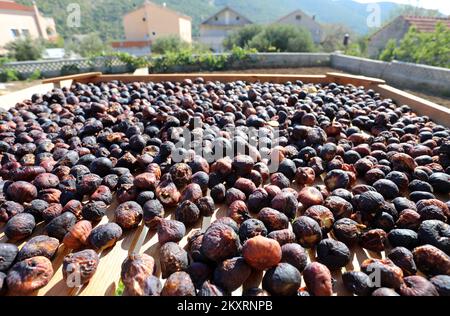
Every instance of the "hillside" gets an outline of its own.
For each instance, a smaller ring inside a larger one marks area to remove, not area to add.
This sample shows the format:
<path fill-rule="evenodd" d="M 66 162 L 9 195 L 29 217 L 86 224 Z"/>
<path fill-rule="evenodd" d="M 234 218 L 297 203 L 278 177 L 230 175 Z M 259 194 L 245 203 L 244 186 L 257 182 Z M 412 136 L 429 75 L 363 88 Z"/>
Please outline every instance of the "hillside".
<path fill-rule="evenodd" d="M 221 8 L 227 5 L 237 10 L 252 20 L 256 23 L 270 23 L 296 9 L 301 9 L 311 15 L 315 15 L 318 21 L 325 23 L 342 23 L 357 33 L 364 34 L 369 31 L 366 20 L 368 15 L 367 5 L 348 0 L 254 0 L 250 1 L 246 0 L 152 0 L 156 3 L 161 4 L 165 2 L 167 6 L 193 17 L 193 31 L 194 35 L 198 34 L 199 24 L 205 19 Z M 145 0 L 98 0 L 94 1 L 88 0 L 37 0 L 38 6 L 44 14 L 55 17 L 59 34 L 66 38 L 73 34 L 83 34 L 93 32 L 99 32 L 103 39 L 123 39 L 123 30 L 121 17 L 127 12 L 142 4 Z M 67 6 L 74 2 L 79 3 L 81 8 L 81 27 L 73 29 L 67 25 Z M 380 3 L 383 22 L 389 18 L 393 12 L 399 8 L 397 4 L 390 2 Z M 21 4 L 31 5 L 32 0 L 15 0 Z"/>

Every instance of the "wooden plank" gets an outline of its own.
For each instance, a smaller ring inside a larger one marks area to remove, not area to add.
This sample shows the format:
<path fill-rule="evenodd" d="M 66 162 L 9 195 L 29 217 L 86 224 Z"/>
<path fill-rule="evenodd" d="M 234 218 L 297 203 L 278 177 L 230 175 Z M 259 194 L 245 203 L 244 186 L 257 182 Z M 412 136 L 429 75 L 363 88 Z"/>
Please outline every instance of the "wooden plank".
<path fill-rule="evenodd" d="M 411 107 L 417 114 L 429 116 L 433 120 L 438 123 L 448 127 L 450 126 L 450 109 L 439 105 L 425 99 L 416 96 L 393 87 L 385 84 L 381 84 L 377 86 L 376 91 L 380 93 L 384 98 L 389 98 L 395 101 L 399 105 L 407 105 Z"/>
<path fill-rule="evenodd" d="M 367 88 L 373 88 L 374 85 L 383 84 L 385 83 L 385 81 L 377 78 L 368 77 L 348 74 L 329 72 L 331 73 L 327 73 L 327 76 L 331 82 L 335 82 L 339 84 L 352 84 L 356 86 L 364 86 Z"/>
<path fill-rule="evenodd" d="M 6 110 L 14 106 L 18 103 L 23 101 L 31 99 L 31 96 L 36 93 L 40 94 L 44 94 L 52 90 L 55 86 L 51 83 L 45 83 L 14 92 L 1 96 L 0 97 L 0 108 Z"/>
<path fill-rule="evenodd" d="M 131 82 L 135 81 L 139 82 L 160 81 L 181 81 L 185 79 L 190 79 L 192 80 L 201 77 L 205 80 L 214 81 L 212 80 L 221 81 L 227 81 L 225 82 L 240 80 L 251 82 L 261 81 L 266 82 L 283 83 L 289 81 L 299 80 L 310 83 L 324 83 L 328 82 L 328 77 L 325 75 L 304 75 L 300 74 L 296 75 L 287 75 L 257 74 L 216 74 L 188 73 L 186 74 L 160 74 L 138 75 L 104 75 L 93 78 L 94 83 L 116 80 L 126 82 Z M 86 78 L 84 78 L 82 82 L 86 82 Z"/>
<path fill-rule="evenodd" d="M 57 77 L 45 79 L 41 82 L 45 83 L 58 83 L 62 81 L 74 80 L 77 81 L 93 78 L 102 75 L 102 73 L 100 72 L 89 72 L 91 73 L 86 73 L 71 75 Z"/>
<path fill-rule="evenodd" d="M 121 239 L 117 242 L 115 246 L 100 253 L 99 252 L 100 261 L 96 272 L 88 284 L 79 289 L 67 287 L 66 283 L 63 278 L 62 271 L 62 262 L 64 258 L 71 250 L 65 249 L 63 245 L 59 252 L 57 257 L 52 261 L 55 269 L 55 274 L 47 286 L 38 291 L 38 296 L 70 296 L 74 295 L 85 296 L 114 296 L 118 283 L 120 279 L 121 265 L 130 252 L 134 249 L 135 239 L 139 237 L 140 229 L 137 229 L 129 231 L 125 231 Z M 114 211 L 117 206 L 116 200 L 109 208 L 106 215 L 99 224 L 105 224 L 109 222 L 114 222 Z"/>

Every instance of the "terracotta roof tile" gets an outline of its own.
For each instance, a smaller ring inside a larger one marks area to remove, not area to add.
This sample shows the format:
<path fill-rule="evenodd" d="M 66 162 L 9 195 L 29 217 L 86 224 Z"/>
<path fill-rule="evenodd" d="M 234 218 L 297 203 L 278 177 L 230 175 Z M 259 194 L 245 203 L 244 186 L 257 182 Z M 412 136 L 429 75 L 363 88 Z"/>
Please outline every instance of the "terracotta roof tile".
<path fill-rule="evenodd" d="M 139 47 L 143 47 L 150 46 L 152 43 L 152 41 L 120 41 L 116 42 L 112 42 L 111 44 L 113 48 L 122 48 Z"/>
<path fill-rule="evenodd" d="M 14 2 L 6 1 L 0 1 L 0 10 L 20 11 L 32 11 L 34 10 L 33 7 L 30 7 L 19 4 Z"/>
<path fill-rule="evenodd" d="M 430 32 L 434 31 L 436 26 L 438 22 L 441 22 L 445 24 L 449 27 L 450 27 L 450 18 L 441 18 L 425 17 L 409 16 L 405 16 L 404 18 L 411 26 L 415 26 L 416 27 L 418 31 L 425 32 Z"/>

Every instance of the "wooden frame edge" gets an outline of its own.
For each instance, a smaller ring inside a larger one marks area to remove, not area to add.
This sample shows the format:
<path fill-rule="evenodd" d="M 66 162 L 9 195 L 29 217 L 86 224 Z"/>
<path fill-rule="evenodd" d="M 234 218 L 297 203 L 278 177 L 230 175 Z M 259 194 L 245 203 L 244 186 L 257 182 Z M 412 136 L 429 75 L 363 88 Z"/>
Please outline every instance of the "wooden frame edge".
<path fill-rule="evenodd" d="M 49 83 L 53 83 L 56 87 L 69 86 L 75 81 L 80 81 L 91 80 L 94 78 L 102 75 L 102 72 L 92 72 L 88 73 L 85 73 L 73 75 L 63 76 L 45 79 L 41 81 L 44 84 Z"/>
<path fill-rule="evenodd" d="M 180 81 L 186 79 L 193 79 L 201 77 L 207 80 L 231 81 L 240 80 L 251 82 L 261 81 L 266 82 L 282 83 L 288 81 L 300 80 L 310 83 L 326 83 L 335 82 L 339 84 L 352 84 L 356 86 L 365 86 L 379 92 L 383 97 L 392 99 L 399 104 L 408 104 L 417 113 L 421 115 L 427 115 L 436 122 L 450 127 L 450 109 L 444 107 L 427 100 L 388 85 L 385 81 L 376 78 L 331 72 L 324 75 L 280 74 L 250 74 L 228 73 L 224 74 L 216 73 L 191 73 L 157 74 L 134 74 L 105 75 L 100 72 L 93 72 L 75 75 L 52 78 L 43 80 L 41 85 L 32 87 L 5 95 L 0 97 L 0 107 L 7 108 L 14 106 L 16 103 L 29 98 L 32 93 L 44 93 L 56 87 L 69 87 L 74 82 L 86 83 L 89 82 L 99 83 L 97 82 L 117 80 L 122 82 L 143 81 L 170 81 L 168 80 Z"/>
<path fill-rule="evenodd" d="M 103 81 L 109 81 L 116 80 L 124 82 L 141 81 L 180 81 L 184 79 L 190 79 L 192 80 L 201 77 L 205 80 L 221 80 L 225 81 L 244 80 L 249 82 L 264 81 L 268 81 L 276 83 L 280 83 L 288 81 L 300 80 L 307 81 L 311 83 L 321 83 L 328 82 L 328 77 L 325 75 L 290 75 L 282 74 L 284 75 L 261 74 L 222 74 L 200 73 L 179 73 L 175 74 L 160 74 L 138 75 L 101 75 L 94 78 L 93 82 L 97 83 Z"/>
<path fill-rule="evenodd" d="M 418 114 L 428 116 L 434 121 L 447 127 L 450 127 L 450 109 L 427 100 L 416 96 L 412 94 L 393 87 L 386 84 L 379 84 L 376 89 L 383 97 L 392 99 L 400 105 L 404 104 L 408 105 Z"/>
<path fill-rule="evenodd" d="M 356 86 L 364 86 L 373 87 L 374 85 L 383 84 L 387 83 L 383 80 L 378 78 L 362 76 L 357 75 L 338 73 L 334 72 L 330 72 L 326 74 L 331 80 L 337 83 L 342 84 L 352 84 Z"/>

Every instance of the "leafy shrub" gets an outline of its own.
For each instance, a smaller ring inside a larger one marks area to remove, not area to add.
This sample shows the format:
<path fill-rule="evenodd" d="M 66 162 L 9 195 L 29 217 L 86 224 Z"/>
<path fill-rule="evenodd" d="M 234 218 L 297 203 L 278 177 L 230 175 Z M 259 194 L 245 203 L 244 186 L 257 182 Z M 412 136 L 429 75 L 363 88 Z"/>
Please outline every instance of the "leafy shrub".
<path fill-rule="evenodd" d="M 272 24 L 274 25 L 262 26 L 252 26 L 244 27 L 243 29 L 231 34 L 224 42 L 225 47 L 229 48 L 235 46 L 253 49 L 255 49 L 260 52 L 310 52 L 315 49 L 311 34 L 306 29 L 290 25 L 286 25 Z"/>
<path fill-rule="evenodd" d="M 32 74 L 26 79 L 29 81 L 33 81 L 38 80 L 42 78 L 42 74 L 40 70 L 39 69 L 35 69 L 37 70 L 34 70 Z"/>
<path fill-rule="evenodd" d="M 41 58 L 44 47 L 40 40 L 31 39 L 30 36 L 26 38 L 19 38 L 14 41 L 10 42 L 5 45 L 5 48 L 8 52 L 8 57 L 14 59 L 18 61 L 22 61 L 37 60 Z"/>
<path fill-rule="evenodd" d="M 185 50 L 178 52 L 165 54 L 154 59 L 152 65 L 149 67 L 152 72 L 166 72 L 174 70 L 177 67 L 192 67 L 198 70 L 204 70 L 209 71 L 226 69 L 230 65 L 235 62 L 242 61 L 248 58 L 248 55 L 255 52 L 255 50 L 247 50 L 240 48 L 233 48 L 232 52 L 228 54 L 221 54 L 203 53 L 197 54 L 190 50 Z"/>
<path fill-rule="evenodd" d="M 0 70 L 0 82 L 5 82 L 16 81 L 20 80 L 20 76 L 18 72 L 17 71 L 12 69 L 7 68 L 5 69 Z"/>
<path fill-rule="evenodd" d="M 61 69 L 61 76 L 64 76 L 78 74 L 80 73 L 80 68 L 75 64 L 71 64 L 69 65 L 64 65 Z"/>
<path fill-rule="evenodd" d="M 73 38 L 67 45 L 67 49 L 79 54 L 83 57 L 88 57 L 97 56 L 101 54 L 104 54 L 111 51 L 111 47 L 105 43 L 97 33 L 93 33 L 86 35 L 79 39 Z"/>
<path fill-rule="evenodd" d="M 383 52 L 380 54 L 379 59 L 383 61 L 391 61 L 395 59 L 395 51 L 397 47 L 397 44 L 395 39 L 390 39 L 387 43 L 385 48 Z"/>
<path fill-rule="evenodd" d="M 248 47 L 249 42 L 257 35 L 262 32 L 263 26 L 255 24 L 251 24 L 241 28 L 236 31 L 231 33 L 224 41 L 223 45 L 227 50 L 231 50 L 234 47 L 240 47 L 244 48 Z"/>
<path fill-rule="evenodd" d="M 158 54 L 164 54 L 182 51 L 190 48 L 190 44 L 182 40 L 179 36 L 173 35 L 169 36 L 161 37 L 155 40 L 152 45 L 152 52 Z"/>
<path fill-rule="evenodd" d="M 131 72 L 139 68 L 148 67 L 150 63 L 149 62 L 148 58 L 144 57 L 139 57 L 126 53 L 122 53 L 118 52 L 120 53 L 115 53 L 111 55 L 114 56 L 118 58 L 121 62 L 126 63 Z"/>

